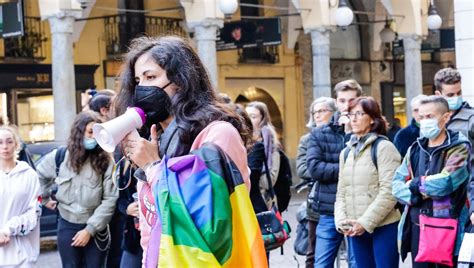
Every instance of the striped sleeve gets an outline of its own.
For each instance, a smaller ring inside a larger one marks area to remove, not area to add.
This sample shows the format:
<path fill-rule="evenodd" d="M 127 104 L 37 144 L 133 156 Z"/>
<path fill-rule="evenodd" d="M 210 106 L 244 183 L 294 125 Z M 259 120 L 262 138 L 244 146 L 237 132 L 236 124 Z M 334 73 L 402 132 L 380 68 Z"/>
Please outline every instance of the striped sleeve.
<path fill-rule="evenodd" d="M 410 205 L 410 202 L 412 194 L 409 189 L 409 185 L 411 181 L 412 177 L 410 170 L 410 151 L 411 147 L 410 147 L 403 160 L 401 164 L 397 169 L 395 173 L 394 177 L 392 181 L 392 193 L 395 197 L 401 203 Z"/>
<path fill-rule="evenodd" d="M 440 173 L 421 177 L 420 191 L 423 195 L 434 198 L 438 198 L 446 196 L 457 190 L 459 186 L 463 185 L 469 178 L 470 146 L 466 143 L 462 143 L 448 150 L 445 165 Z"/>

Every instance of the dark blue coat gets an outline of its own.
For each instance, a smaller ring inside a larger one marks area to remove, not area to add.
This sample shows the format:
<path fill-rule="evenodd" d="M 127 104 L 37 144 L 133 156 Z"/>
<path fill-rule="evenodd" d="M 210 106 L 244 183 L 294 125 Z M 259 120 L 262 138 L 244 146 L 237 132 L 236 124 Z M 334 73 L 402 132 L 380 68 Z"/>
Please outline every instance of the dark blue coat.
<path fill-rule="evenodd" d="M 334 215 L 334 205 L 336 198 L 337 187 L 339 172 L 339 156 L 344 147 L 347 140 L 343 127 L 338 126 L 331 122 L 330 124 L 315 128 L 312 131 L 308 142 L 307 153 L 307 165 L 311 178 L 319 182 L 316 187 L 315 205 L 314 206 L 315 211 L 325 215 Z"/>
<path fill-rule="evenodd" d="M 419 128 L 416 124 L 416 122 L 413 118 L 412 121 L 410 125 L 400 130 L 397 134 L 394 139 L 394 144 L 397 149 L 400 153 L 403 159 L 404 155 L 405 156 L 408 149 L 417 139 L 419 137 L 419 133 L 420 129 Z"/>

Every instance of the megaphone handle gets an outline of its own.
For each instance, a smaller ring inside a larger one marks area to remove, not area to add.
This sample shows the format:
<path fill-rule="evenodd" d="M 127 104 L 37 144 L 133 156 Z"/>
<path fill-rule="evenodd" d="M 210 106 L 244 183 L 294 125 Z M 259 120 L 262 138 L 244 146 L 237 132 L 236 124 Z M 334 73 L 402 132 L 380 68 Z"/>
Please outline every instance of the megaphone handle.
<path fill-rule="evenodd" d="M 135 129 L 131 131 L 130 134 L 133 138 L 138 138 L 136 139 L 140 138 L 140 136 L 137 130 L 138 129 Z"/>

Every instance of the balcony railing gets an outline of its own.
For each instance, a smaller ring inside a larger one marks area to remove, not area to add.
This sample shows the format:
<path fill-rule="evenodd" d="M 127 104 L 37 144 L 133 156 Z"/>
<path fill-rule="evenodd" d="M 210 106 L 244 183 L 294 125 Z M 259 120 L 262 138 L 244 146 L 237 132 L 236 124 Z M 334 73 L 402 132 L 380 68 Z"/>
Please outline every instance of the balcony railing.
<path fill-rule="evenodd" d="M 145 33 L 124 33 L 124 29 L 128 29 L 127 26 L 128 20 L 126 15 L 122 14 L 120 15 L 116 15 L 104 17 L 106 49 L 108 58 L 115 58 L 126 51 L 128 45 L 131 39 L 144 34 L 148 36 L 173 35 L 176 35 L 184 37 L 188 34 L 186 32 L 181 26 L 182 20 L 180 19 L 169 18 L 149 16 L 144 16 L 145 26 Z"/>
<path fill-rule="evenodd" d="M 145 20 L 146 34 L 149 36 L 172 35 L 177 35 L 182 37 L 186 37 L 187 35 L 186 31 L 181 27 L 182 20 L 180 19 L 165 18 L 159 17 L 149 16 L 145 16 Z"/>
<path fill-rule="evenodd" d="M 24 35 L 20 37 L 13 37 L 4 39 L 5 51 L 5 57 L 7 58 L 24 59 L 28 60 L 41 61 L 46 58 L 45 53 L 45 43 L 47 40 L 45 32 L 45 26 L 39 17 L 24 17 Z"/>

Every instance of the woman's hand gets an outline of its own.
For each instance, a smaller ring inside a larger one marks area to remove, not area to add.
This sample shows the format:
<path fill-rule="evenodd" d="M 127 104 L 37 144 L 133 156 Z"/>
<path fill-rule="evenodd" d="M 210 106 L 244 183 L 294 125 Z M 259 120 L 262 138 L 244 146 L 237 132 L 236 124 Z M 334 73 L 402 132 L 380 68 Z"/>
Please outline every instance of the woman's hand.
<path fill-rule="evenodd" d="M 339 229 L 345 236 L 349 236 L 352 226 L 352 223 L 351 225 L 350 220 L 346 220 L 342 221 L 341 227 Z"/>
<path fill-rule="evenodd" d="M 134 217 L 138 217 L 139 215 L 139 207 L 138 202 L 134 202 L 130 204 L 129 204 L 126 211 L 127 215 L 133 216 Z"/>
<path fill-rule="evenodd" d="M 127 135 L 122 142 L 122 146 L 125 156 L 133 161 L 137 165 L 142 168 L 147 164 L 160 160 L 158 153 L 158 145 L 157 141 L 158 137 L 156 126 L 154 124 L 151 128 L 150 135 L 151 141 L 142 138 L 135 133 L 137 132 L 133 132 Z"/>
<path fill-rule="evenodd" d="M 10 240 L 10 236 L 2 232 L 0 232 L 0 247 L 2 247 L 8 244 Z"/>
<path fill-rule="evenodd" d="M 57 206 L 57 201 L 51 200 L 49 201 L 45 204 L 45 207 L 51 210 L 55 210 Z"/>
<path fill-rule="evenodd" d="M 472 213 L 470 217 L 470 220 L 473 225 L 474 225 L 474 213 Z"/>
<path fill-rule="evenodd" d="M 352 227 L 348 233 L 348 236 L 352 236 L 351 237 L 355 236 L 359 236 L 363 234 L 364 234 L 365 230 L 362 225 L 355 220 L 347 220 L 348 223 L 352 225 Z"/>
<path fill-rule="evenodd" d="M 86 230 L 84 229 L 76 233 L 76 235 L 72 238 L 73 242 L 72 242 L 71 246 L 76 247 L 85 247 L 88 243 L 91 237 L 91 234 Z"/>

